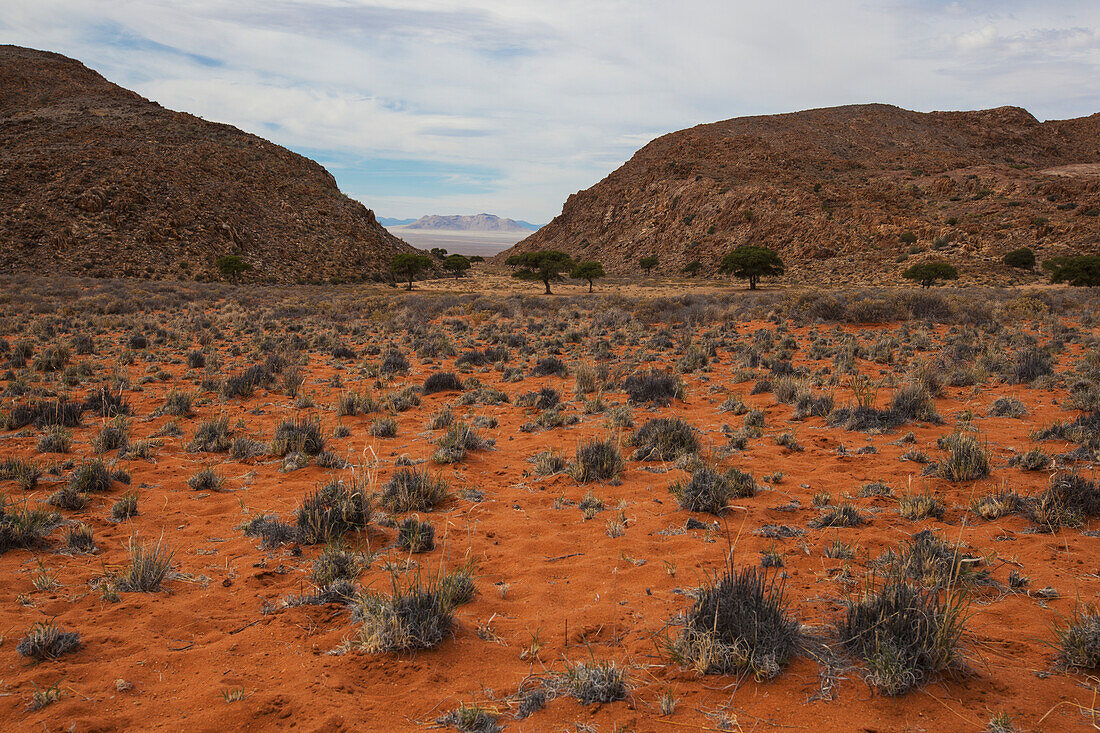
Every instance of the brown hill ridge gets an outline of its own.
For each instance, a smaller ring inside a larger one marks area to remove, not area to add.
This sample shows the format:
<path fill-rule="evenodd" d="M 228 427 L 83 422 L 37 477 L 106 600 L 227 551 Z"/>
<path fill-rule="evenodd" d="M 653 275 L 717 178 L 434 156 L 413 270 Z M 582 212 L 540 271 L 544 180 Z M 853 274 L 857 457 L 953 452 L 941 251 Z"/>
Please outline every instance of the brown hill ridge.
<path fill-rule="evenodd" d="M 356 279 L 383 274 L 394 254 L 413 249 L 378 225 L 373 212 L 340 192 L 332 175 L 316 162 L 236 128 L 166 109 L 112 83 L 79 62 L 61 55 L 13 46 L 0 46 L 0 267 L 5 271 L 41 271 L 100 276 L 129 276 L 188 279 L 214 277 L 214 259 L 225 254 L 238 254 L 254 266 L 249 278 L 283 282 Z"/>
<path fill-rule="evenodd" d="M 1034 281 L 1042 276 L 1005 268 L 999 261 L 1011 249 L 1028 245 L 1039 257 L 1100 251 L 1100 116 L 1040 123 L 1023 109 L 1008 107 L 982 111 L 921 113 L 877 104 L 811 110 L 789 114 L 739 118 L 695 127 L 656 138 L 597 185 L 569 197 L 558 218 L 496 258 L 500 262 L 514 252 L 556 248 L 582 259 L 599 259 L 611 273 L 636 273 L 638 257 L 658 255 L 660 273 L 675 274 L 692 259 L 702 261 L 705 272 L 714 272 L 724 253 L 742 244 L 758 244 L 776 249 L 786 261 L 789 281 L 842 284 L 897 282 L 904 266 L 935 257 L 956 262 L 964 282 L 1002 283 Z"/>

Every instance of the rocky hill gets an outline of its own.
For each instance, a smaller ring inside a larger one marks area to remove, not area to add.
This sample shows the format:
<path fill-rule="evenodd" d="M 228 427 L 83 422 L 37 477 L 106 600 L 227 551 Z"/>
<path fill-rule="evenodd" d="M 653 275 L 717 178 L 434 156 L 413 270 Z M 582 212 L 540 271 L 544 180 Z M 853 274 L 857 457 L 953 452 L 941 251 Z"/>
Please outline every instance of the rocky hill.
<path fill-rule="evenodd" d="M 164 108 L 108 81 L 79 62 L 57 54 L 12 46 L 0 46 L 0 269 L 86 275 L 192 279 L 215 277 L 214 260 L 224 254 L 238 254 L 254 267 L 245 278 L 284 282 L 358 279 L 383 274 L 394 254 L 413 249 L 378 225 L 373 212 L 340 192 L 333 177 L 319 164 L 252 134 Z"/>
<path fill-rule="evenodd" d="M 447 216 L 435 215 L 424 216 L 407 225 L 411 229 L 446 231 L 497 232 L 522 232 L 535 230 L 539 227 L 527 223 L 483 213 L 476 215 L 451 215 Z"/>
<path fill-rule="evenodd" d="M 920 113 L 878 104 L 811 110 L 791 114 L 739 118 L 683 130 L 655 139 L 597 185 L 569 197 L 560 216 L 497 258 L 498 263 L 514 252 L 557 248 L 583 259 L 599 259 L 611 273 L 634 273 L 640 256 L 658 255 L 660 274 L 676 274 L 689 261 L 698 260 L 712 274 L 725 252 L 745 243 L 775 248 L 786 261 L 789 281 L 824 283 L 882 283 L 898 281 L 903 267 L 935 256 L 957 263 L 963 282 L 1003 283 L 1035 281 L 1043 276 L 1005 268 L 999 261 L 1006 251 L 1027 245 L 1040 257 L 1100 251 L 1100 116 L 1041 123 L 1023 109 L 1008 107 L 982 111 Z"/>

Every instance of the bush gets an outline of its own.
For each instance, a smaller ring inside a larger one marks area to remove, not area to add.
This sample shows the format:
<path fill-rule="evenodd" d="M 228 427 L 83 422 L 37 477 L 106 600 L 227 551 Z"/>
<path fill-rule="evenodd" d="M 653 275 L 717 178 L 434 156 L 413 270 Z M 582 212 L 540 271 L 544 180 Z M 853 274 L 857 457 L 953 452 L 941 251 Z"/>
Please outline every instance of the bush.
<path fill-rule="evenodd" d="M 1100 491 L 1096 484 L 1075 473 L 1060 473 L 1051 477 L 1047 487 L 1028 507 L 1028 514 L 1041 530 L 1048 532 L 1056 532 L 1062 527 L 1079 525 L 1085 517 L 1100 517 Z"/>
<path fill-rule="evenodd" d="M 668 488 L 677 500 L 681 509 L 694 512 L 706 512 L 717 515 L 724 511 L 732 499 L 750 497 L 756 494 L 756 485 L 753 476 L 733 467 L 724 471 L 712 466 L 702 466 L 693 472 L 690 481 L 675 483 Z"/>
<path fill-rule="evenodd" d="M 957 592 L 941 599 L 942 594 L 934 590 L 924 590 L 900 582 L 887 585 L 879 591 L 849 602 L 845 617 L 839 626 L 838 633 L 845 648 L 867 664 L 866 678 L 869 684 L 886 695 L 899 695 L 924 684 L 934 674 L 958 667 L 961 662 L 959 641 L 964 629 L 965 596 Z"/>
<path fill-rule="evenodd" d="M 624 468 L 624 461 L 615 443 L 610 439 L 601 440 L 594 439 L 577 447 L 573 463 L 569 467 L 571 476 L 580 483 L 586 483 L 592 481 L 607 481 L 616 478 Z"/>
<path fill-rule="evenodd" d="M 130 406 L 122 397 L 121 391 L 117 393 L 111 391 L 109 387 L 104 386 L 89 393 L 86 398 L 83 405 L 83 409 L 103 417 L 112 417 L 130 414 L 131 410 Z M 63 424 L 67 427 L 75 427 L 75 424 L 67 424 L 60 421 L 49 421 L 53 424 Z"/>
<path fill-rule="evenodd" d="M 110 517 L 114 522 L 120 522 L 138 515 L 138 497 L 136 493 L 129 492 L 124 495 L 112 505 Z"/>
<path fill-rule="evenodd" d="M 1049 354 L 1041 349 L 1034 348 L 1020 351 L 1016 355 L 1011 368 L 1011 378 L 1015 384 L 1031 383 L 1039 377 L 1048 375 L 1053 372 L 1052 360 Z"/>
<path fill-rule="evenodd" d="M 448 497 L 448 489 L 445 480 L 433 477 L 425 470 L 417 470 L 410 468 L 402 468 L 397 470 L 381 489 L 379 500 L 391 512 L 430 511 Z"/>
<path fill-rule="evenodd" d="M 70 478 L 69 489 L 75 492 L 84 493 L 104 493 L 110 490 L 111 482 L 111 475 L 102 461 L 96 459 L 83 462 L 76 468 Z"/>
<path fill-rule="evenodd" d="M 66 632 L 52 622 L 36 622 L 26 633 L 21 641 L 17 644 L 16 651 L 22 656 L 39 661 L 55 659 L 64 654 L 72 652 L 78 649 L 81 643 L 78 632 Z"/>
<path fill-rule="evenodd" d="M 297 534 L 299 541 L 309 544 L 338 540 L 347 532 L 366 528 L 371 516 L 370 500 L 362 489 L 357 485 L 349 487 L 338 481 L 334 480 L 307 495 L 296 513 Z"/>
<path fill-rule="evenodd" d="M 568 370 L 564 362 L 559 358 L 552 356 L 542 358 L 538 361 L 532 371 L 533 376 L 549 376 L 554 375 L 564 377 L 568 376 Z"/>
<path fill-rule="evenodd" d="M 39 544 L 51 531 L 62 523 L 62 517 L 58 513 L 26 508 L 14 510 L 6 503 L 6 498 L 0 497 L 0 555 L 10 549 L 34 547 Z"/>
<path fill-rule="evenodd" d="M 958 278 L 958 273 L 955 267 L 946 262 L 938 261 L 931 261 L 910 266 L 902 274 L 903 278 L 916 281 L 923 287 L 929 287 L 940 280 L 953 280 Z"/>
<path fill-rule="evenodd" d="M 800 625 L 790 614 L 783 589 L 776 576 L 754 567 L 744 567 L 738 571 L 728 564 L 723 575 L 714 577 L 701 588 L 692 607 L 685 616 L 681 635 L 667 644 L 674 661 L 701 674 L 735 674 L 750 672 L 760 679 L 773 679 L 798 651 L 800 644 Z"/>
<path fill-rule="evenodd" d="M 990 416 L 1000 417 L 1023 418 L 1027 413 L 1025 405 L 1018 399 L 1011 397 L 1000 397 L 993 402 L 987 414 Z"/>
<path fill-rule="evenodd" d="M 681 456 L 698 452 L 700 448 L 695 429 L 681 418 L 655 418 L 647 421 L 632 435 L 631 442 L 636 448 L 633 456 L 633 460 L 659 460 L 666 461 L 673 460 Z"/>
<path fill-rule="evenodd" d="M 1100 286 L 1100 255 L 1085 255 L 1083 256 L 1054 258 L 1043 262 L 1043 268 L 1051 271 L 1051 283 L 1067 283 L 1072 286 L 1085 287 L 1095 287 Z"/>
<path fill-rule="evenodd" d="M 446 372 L 439 372 L 433 374 L 426 378 L 421 389 L 424 395 L 431 394 L 443 391 L 462 391 L 463 387 L 462 383 L 454 373 Z"/>
<path fill-rule="evenodd" d="M 1036 258 L 1034 253 L 1030 248 L 1024 247 L 1009 251 L 1004 257 L 1003 261 L 1005 265 L 1015 268 L 1029 270 L 1033 269 L 1036 263 Z"/>
<path fill-rule="evenodd" d="M 213 492 L 221 490 L 225 480 L 216 471 L 213 467 L 207 466 L 192 475 L 187 481 L 189 488 L 195 491 Z"/>
<path fill-rule="evenodd" d="M 629 376 L 624 381 L 624 388 L 631 403 L 640 404 L 648 402 L 663 406 L 670 404 L 673 398 L 683 399 L 683 386 L 681 381 L 676 377 L 654 370 L 650 370 L 642 374 Z"/>
<path fill-rule="evenodd" d="M 397 422 L 394 418 L 386 417 L 373 420 L 367 431 L 374 437 L 391 438 L 396 436 L 398 431 L 398 426 Z"/>
<path fill-rule="evenodd" d="M 476 430 L 462 423 L 458 423 L 451 426 L 448 430 L 437 442 L 437 448 L 431 457 L 438 463 L 448 464 L 460 462 L 469 451 L 489 448 L 494 444 L 492 440 L 483 438 L 478 434 Z"/>

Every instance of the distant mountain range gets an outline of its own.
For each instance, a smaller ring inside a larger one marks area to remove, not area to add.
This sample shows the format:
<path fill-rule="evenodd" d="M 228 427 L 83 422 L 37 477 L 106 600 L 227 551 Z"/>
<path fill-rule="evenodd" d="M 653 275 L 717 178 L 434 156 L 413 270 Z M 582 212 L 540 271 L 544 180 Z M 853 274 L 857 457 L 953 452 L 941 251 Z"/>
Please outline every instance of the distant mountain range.
<path fill-rule="evenodd" d="M 444 231 L 495 232 L 529 232 L 538 230 L 541 226 L 524 221 L 499 217 L 495 215 L 482 213 L 482 214 L 466 216 L 460 215 L 428 215 L 415 219 L 403 219 L 379 217 L 378 221 L 385 227 L 405 227 L 410 229 Z"/>

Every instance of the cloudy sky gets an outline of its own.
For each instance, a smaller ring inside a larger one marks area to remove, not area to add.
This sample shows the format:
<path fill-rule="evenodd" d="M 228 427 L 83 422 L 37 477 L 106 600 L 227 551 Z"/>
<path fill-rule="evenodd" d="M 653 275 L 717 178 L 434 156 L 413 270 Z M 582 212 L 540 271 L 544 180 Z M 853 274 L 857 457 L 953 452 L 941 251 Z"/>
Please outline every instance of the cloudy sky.
<path fill-rule="evenodd" d="M 429 213 L 495 213 L 541 223 L 558 214 L 567 195 L 600 180 L 651 138 L 683 127 L 738 116 L 871 101 L 924 110 L 1022 105 L 1042 120 L 1100 112 L 1100 0 L 867 0 L 863 2 L 832 0 L 334 0 L 0 0 L 0 41 L 62 52 L 164 105 L 235 125 L 319 160 L 335 174 L 343 190 L 385 216 L 408 217 Z"/>

